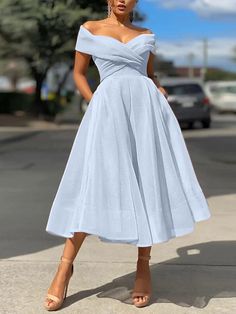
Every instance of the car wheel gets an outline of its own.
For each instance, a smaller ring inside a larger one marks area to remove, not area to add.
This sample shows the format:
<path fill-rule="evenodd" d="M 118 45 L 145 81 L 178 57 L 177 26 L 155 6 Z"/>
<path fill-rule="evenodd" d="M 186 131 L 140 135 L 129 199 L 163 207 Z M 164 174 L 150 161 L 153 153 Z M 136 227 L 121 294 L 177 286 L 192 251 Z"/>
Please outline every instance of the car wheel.
<path fill-rule="evenodd" d="M 193 129 L 194 123 L 193 121 L 189 122 L 188 123 L 188 129 Z"/>
<path fill-rule="evenodd" d="M 211 120 L 209 119 L 205 120 L 202 120 L 202 122 L 201 120 L 203 128 L 209 128 L 211 123 Z"/>

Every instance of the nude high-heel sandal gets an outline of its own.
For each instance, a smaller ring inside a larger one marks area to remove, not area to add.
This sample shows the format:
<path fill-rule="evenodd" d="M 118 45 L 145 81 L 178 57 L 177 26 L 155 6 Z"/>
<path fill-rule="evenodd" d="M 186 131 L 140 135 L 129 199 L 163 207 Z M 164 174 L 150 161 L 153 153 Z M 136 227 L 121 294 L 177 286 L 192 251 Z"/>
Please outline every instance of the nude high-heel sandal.
<path fill-rule="evenodd" d="M 133 304 L 137 307 L 143 307 L 147 305 L 148 305 L 149 302 L 151 297 L 151 290 L 149 291 L 135 291 L 133 290 L 132 294 Z M 146 300 L 142 302 L 138 301 L 135 301 L 135 297 L 140 297 L 138 296 L 142 296 L 146 297 Z M 139 257 L 138 255 L 138 259 L 146 260 L 150 260 L 151 256 L 150 255 L 148 256 L 144 256 L 140 255 Z"/>
<path fill-rule="evenodd" d="M 74 269 L 73 262 L 73 261 L 63 256 L 61 256 L 60 260 L 62 261 L 60 262 L 65 262 L 71 264 L 71 273 L 67 280 L 64 291 L 63 297 L 61 298 L 58 297 L 54 295 L 48 293 L 49 289 L 48 289 L 46 298 L 44 304 L 45 309 L 49 311 L 54 311 L 58 309 L 62 306 L 63 302 L 65 299 L 67 295 L 67 293 L 69 281 L 73 274 Z M 48 306 L 48 300 L 52 300 L 54 302 L 51 302 Z"/>

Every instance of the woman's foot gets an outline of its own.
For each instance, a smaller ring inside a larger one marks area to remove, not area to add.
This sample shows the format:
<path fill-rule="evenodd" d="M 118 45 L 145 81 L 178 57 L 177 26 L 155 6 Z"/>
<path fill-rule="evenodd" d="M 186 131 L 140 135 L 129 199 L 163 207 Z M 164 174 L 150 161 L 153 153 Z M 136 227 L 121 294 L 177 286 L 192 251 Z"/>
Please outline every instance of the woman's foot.
<path fill-rule="evenodd" d="M 151 275 L 149 266 L 149 262 L 150 256 L 140 256 L 137 261 L 137 267 L 135 281 L 134 287 L 132 295 L 133 301 L 134 303 L 137 307 L 141 307 L 147 305 L 150 299 L 151 293 Z"/>
<path fill-rule="evenodd" d="M 47 292 L 47 293 L 56 297 L 59 299 L 63 299 L 64 297 L 65 289 L 66 283 L 67 285 L 68 279 L 72 273 L 72 264 L 71 264 L 67 262 L 61 262 L 58 267 L 57 271 L 55 275 Z M 45 305 L 48 309 L 48 307 L 53 308 L 56 306 L 56 301 L 55 301 L 49 298 L 51 297 L 46 297 L 45 301 Z"/>

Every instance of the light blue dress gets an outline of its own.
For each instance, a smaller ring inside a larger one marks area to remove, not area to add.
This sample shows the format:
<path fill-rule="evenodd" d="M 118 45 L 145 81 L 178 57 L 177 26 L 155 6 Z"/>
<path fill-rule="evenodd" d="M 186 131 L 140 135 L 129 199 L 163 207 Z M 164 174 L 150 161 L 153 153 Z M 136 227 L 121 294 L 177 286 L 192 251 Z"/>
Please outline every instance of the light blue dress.
<path fill-rule="evenodd" d="M 210 215 L 208 204 L 197 179 L 179 124 L 167 100 L 147 75 L 147 63 L 150 51 L 156 55 L 156 41 L 155 34 L 141 34 L 125 43 L 109 36 L 93 34 L 81 24 L 79 30 L 75 50 L 91 55 L 99 71 L 100 77 L 100 83 L 94 93 L 77 131 L 69 157 L 49 215 L 46 231 L 51 234 L 68 238 L 72 237 L 76 231 L 81 231 L 98 236 L 101 241 L 107 242 L 132 244 L 141 247 L 151 246 L 155 243 L 165 242 L 172 238 L 184 235 L 193 231 L 195 222 L 208 219 Z"/>

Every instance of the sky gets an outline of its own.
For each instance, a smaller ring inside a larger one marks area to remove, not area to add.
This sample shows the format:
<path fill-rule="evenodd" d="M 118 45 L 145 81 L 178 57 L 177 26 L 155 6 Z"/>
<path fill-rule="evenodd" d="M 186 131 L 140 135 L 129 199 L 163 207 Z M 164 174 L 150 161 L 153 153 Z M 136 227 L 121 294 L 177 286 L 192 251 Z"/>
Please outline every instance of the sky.
<path fill-rule="evenodd" d="M 193 66 L 201 66 L 203 63 L 203 41 L 207 38 L 208 46 L 208 66 L 217 67 L 236 72 L 236 61 L 231 61 L 234 54 L 236 59 L 236 50 L 234 53 L 232 48 L 236 47 L 236 0 L 139 0 L 136 7 L 141 12 L 146 15 L 146 20 L 138 25 L 149 28 L 156 34 L 157 45 L 159 49 L 159 54 L 166 59 L 174 61 L 175 65 L 180 66 L 188 66 L 189 62 L 189 55 L 193 53 Z"/>

